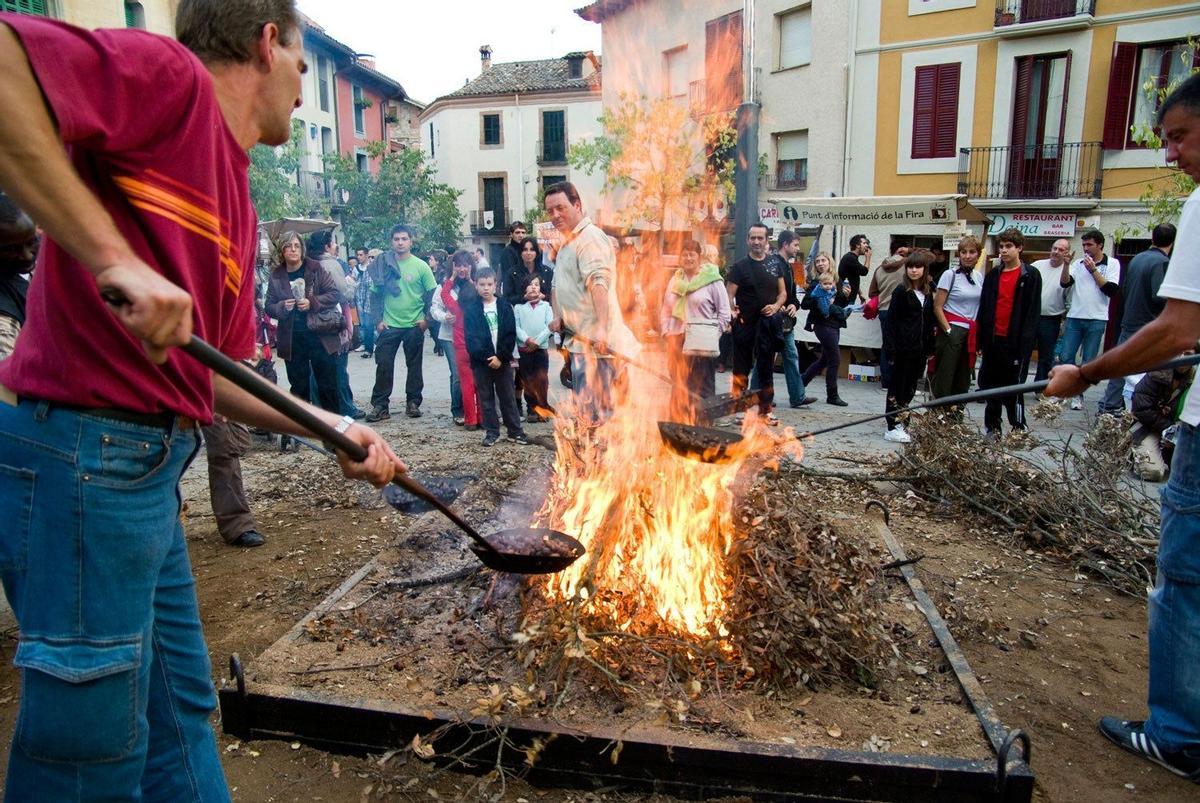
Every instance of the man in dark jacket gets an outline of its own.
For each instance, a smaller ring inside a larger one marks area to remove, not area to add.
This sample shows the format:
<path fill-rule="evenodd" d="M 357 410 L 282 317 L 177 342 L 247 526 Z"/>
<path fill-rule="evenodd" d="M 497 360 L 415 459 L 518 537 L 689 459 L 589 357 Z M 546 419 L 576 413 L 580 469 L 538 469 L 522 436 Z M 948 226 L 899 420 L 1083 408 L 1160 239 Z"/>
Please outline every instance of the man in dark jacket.
<path fill-rule="evenodd" d="M 781 358 L 791 408 L 797 408 L 815 402 L 815 397 L 806 395 L 806 387 L 799 366 L 794 328 L 797 321 L 800 305 L 792 265 L 799 251 L 800 243 L 793 231 L 785 230 L 778 235 L 778 251 L 774 258 L 778 260 L 780 271 L 785 283 L 786 299 L 781 318 L 783 332 Z"/>
<path fill-rule="evenodd" d="M 32 271 L 39 248 L 38 233 L 32 220 L 4 194 L 0 192 L 0 360 L 4 359 L 12 350 L 25 319 L 26 298 L 29 281 L 22 275 Z"/>
<path fill-rule="evenodd" d="M 1121 344 L 1162 312 L 1166 302 L 1157 295 L 1167 269 L 1176 234 L 1176 227 L 1168 222 L 1155 227 L 1152 232 L 1152 247 L 1134 257 L 1129 264 L 1123 282 L 1124 309 L 1116 345 Z M 1100 413 L 1119 413 L 1125 410 L 1123 394 L 1125 381 L 1122 376 L 1109 381 L 1100 406 Z"/>
<path fill-rule="evenodd" d="M 1041 275 L 1021 260 L 1024 238 L 1020 231 L 1010 228 L 996 236 L 1000 249 L 1001 267 L 990 271 L 984 279 L 977 322 L 978 346 L 983 358 L 978 379 L 980 390 L 1019 383 L 1025 378 L 1036 338 L 1041 306 Z M 1010 425 L 1015 429 L 1026 429 L 1026 423 L 1022 395 L 1013 395 L 1002 400 L 988 400 L 985 407 L 985 428 L 989 437 L 999 438 L 1001 427 L 1000 408 L 1002 403 L 1006 410 Z"/>
<path fill-rule="evenodd" d="M 499 264 L 496 268 L 500 284 L 497 295 L 501 295 L 511 300 L 513 292 L 508 286 L 508 278 L 511 272 L 522 265 L 520 254 L 521 243 L 527 236 L 528 229 L 522 221 L 513 221 L 508 228 L 509 239 L 500 255 Z M 524 287 L 519 291 L 523 294 Z"/>

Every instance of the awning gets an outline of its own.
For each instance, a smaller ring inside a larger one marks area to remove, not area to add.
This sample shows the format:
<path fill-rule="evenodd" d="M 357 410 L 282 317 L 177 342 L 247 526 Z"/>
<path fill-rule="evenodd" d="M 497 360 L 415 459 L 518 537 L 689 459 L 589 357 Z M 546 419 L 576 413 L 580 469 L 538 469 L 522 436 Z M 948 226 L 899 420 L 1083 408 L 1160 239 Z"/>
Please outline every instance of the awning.
<path fill-rule="evenodd" d="M 957 220 L 980 223 L 988 223 L 988 218 L 968 201 L 966 195 L 949 195 L 851 197 L 831 198 L 768 198 L 769 202 L 775 204 L 780 222 L 796 228 L 817 225 L 949 224 Z"/>
<path fill-rule="evenodd" d="M 303 235 L 319 230 L 332 229 L 340 225 L 334 221 L 314 219 L 288 218 L 282 218 L 269 221 L 260 221 L 259 226 L 272 240 L 278 239 L 285 231 L 292 230 L 298 234 Z"/>

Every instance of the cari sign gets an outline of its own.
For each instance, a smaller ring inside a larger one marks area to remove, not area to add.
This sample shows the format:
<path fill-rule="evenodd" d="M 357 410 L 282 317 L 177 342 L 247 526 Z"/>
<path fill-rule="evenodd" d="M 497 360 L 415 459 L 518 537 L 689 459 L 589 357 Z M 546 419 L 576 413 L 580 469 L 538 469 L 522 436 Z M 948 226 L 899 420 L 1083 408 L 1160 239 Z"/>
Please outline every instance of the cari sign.
<path fill-rule="evenodd" d="M 1009 228 L 1015 228 L 1027 237 L 1070 238 L 1075 235 L 1077 216 L 1073 213 L 1020 212 L 1007 214 L 999 213 L 992 216 L 991 232 L 998 233 Z"/>

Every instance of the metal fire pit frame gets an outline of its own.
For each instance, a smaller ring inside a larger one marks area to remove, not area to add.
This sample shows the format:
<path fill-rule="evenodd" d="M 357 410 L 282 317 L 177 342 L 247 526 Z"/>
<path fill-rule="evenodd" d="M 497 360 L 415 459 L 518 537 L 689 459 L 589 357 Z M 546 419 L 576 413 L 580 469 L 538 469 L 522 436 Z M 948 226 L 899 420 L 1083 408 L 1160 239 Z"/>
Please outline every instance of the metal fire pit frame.
<path fill-rule="evenodd" d="M 669 739 L 660 732 L 591 728 L 586 732 L 538 719 L 503 719 L 498 726 L 485 719 L 464 720 L 451 710 L 414 710 L 387 701 L 341 698 L 294 688 L 268 686 L 262 691 L 248 691 L 238 655 L 230 657 L 232 685 L 218 692 L 224 732 L 240 738 L 297 740 L 330 752 L 363 755 L 404 747 L 418 734 L 428 743 L 431 732 L 441 729 L 433 744 L 441 761 L 454 762 L 456 770 L 487 772 L 498 764 L 536 786 L 590 788 L 614 786 L 665 793 L 688 799 L 741 795 L 757 800 L 933 801 L 995 801 L 1005 803 L 1026 803 L 1032 799 L 1034 777 L 1029 765 L 1031 747 L 1027 734 L 1005 729 L 954 639 L 888 526 L 890 515 L 883 503 L 872 499 L 866 506 L 882 511 L 874 524 L 934 633 L 995 756 L 989 760 L 815 748 L 738 740 L 719 747 L 690 744 L 685 733 Z M 349 578 L 304 620 L 323 615 L 376 567 L 374 559 Z M 534 767 L 525 764 L 525 747 L 543 743 Z M 505 731 L 503 748 L 496 743 L 498 729 Z M 299 633 L 303 622 L 283 638 Z M 619 743 L 619 760 L 612 759 Z"/>

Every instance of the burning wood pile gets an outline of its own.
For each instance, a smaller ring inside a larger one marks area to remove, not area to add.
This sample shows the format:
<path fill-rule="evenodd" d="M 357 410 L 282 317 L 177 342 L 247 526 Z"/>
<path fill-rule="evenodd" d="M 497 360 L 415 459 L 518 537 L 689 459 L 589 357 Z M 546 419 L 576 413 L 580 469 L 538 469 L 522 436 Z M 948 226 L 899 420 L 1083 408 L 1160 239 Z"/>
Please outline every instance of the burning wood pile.
<path fill-rule="evenodd" d="M 527 599 L 522 626 L 515 637 L 525 665 L 544 671 L 560 684 L 582 668 L 620 694 L 648 684 L 660 688 L 708 681 L 715 684 L 826 685 L 840 681 L 867 686 L 890 650 L 879 607 L 883 594 L 877 568 L 880 562 L 861 533 L 842 530 L 815 512 L 796 484 L 771 471 L 782 442 L 799 457 L 797 441 L 773 436 L 752 414 L 746 421 L 738 458 L 716 465 L 681 458 L 662 444 L 654 422 L 667 411 L 666 396 L 638 375 L 628 384 L 641 390 L 620 397 L 614 415 L 599 431 L 561 423 L 556 432 L 558 450 L 549 497 L 539 515 L 540 523 L 577 534 L 589 551 L 576 565 L 544 582 L 536 599 Z"/>

